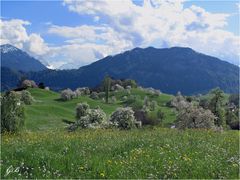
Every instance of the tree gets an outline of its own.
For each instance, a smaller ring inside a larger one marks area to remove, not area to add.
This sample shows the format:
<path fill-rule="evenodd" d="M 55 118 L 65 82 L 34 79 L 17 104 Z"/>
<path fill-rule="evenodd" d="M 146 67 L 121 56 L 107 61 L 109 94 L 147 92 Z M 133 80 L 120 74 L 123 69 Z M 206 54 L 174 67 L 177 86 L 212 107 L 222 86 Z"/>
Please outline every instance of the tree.
<path fill-rule="evenodd" d="M 217 89 L 214 89 L 209 93 L 213 95 L 213 96 L 210 101 L 209 106 L 209 108 L 213 114 L 217 117 L 215 121 L 215 125 L 219 126 L 219 127 L 224 125 L 224 115 L 225 111 L 224 113 L 223 103 L 224 93 L 220 88 L 215 88 Z"/>
<path fill-rule="evenodd" d="M 70 89 L 66 89 L 62 91 L 61 94 L 61 99 L 65 101 L 67 101 L 73 99 L 75 96 L 76 98 L 76 93 L 74 92 Z"/>
<path fill-rule="evenodd" d="M 176 127 L 180 129 L 193 128 L 198 128 L 211 129 L 215 128 L 215 127 L 214 123 L 216 118 L 213 113 L 209 110 L 206 110 L 201 107 L 197 107 L 192 105 L 187 108 L 182 109 L 178 112 L 177 119 Z"/>
<path fill-rule="evenodd" d="M 231 94 L 229 97 L 229 103 L 231 104 L 232 103 L 237 107 L 239 108 L 239 94 Z"/>
<path fill-rule="evenodd" d="M 110 118 L 110 121 L 112 124 L 114 126 L 121 129 L 128 129 L 135 128 L 137 124 L 137 122 L 134 115 L 134 111 L 129 107 L 125 108 L 119 108 L 114 112 L 112 114 Z"/>
<path fill-rule="evenodd" d="M 1 132 L 15 132 L 20 130 L 24 125 L 25 112 L 24 111 L 24 106 L 20 99 L 21 98 L 19 93 L 12 91 L 10 91 L 3 95 L 2 99 L 1 100 Z"/>
<path fill-rule="evenodd" d="M 41 89 L 45 89 L 45 86 L 43 82 L 40 82 L 38 85 L 39 88 Z"/>
<path fill-rule="evenodd" d="M 104 79 L 104 84 L 105 98 L 106 103 L 110 102 L 109 101 L 109 94 L 111 82 L 111 78 L 108 76 L 107 75 Z"/>
<path fill-rule="evenodd" d="M 22 101 L 27 105 L 33 104 L 32 103 L 34 100 L 34 98 L 32 97 L 30 92 L 26 90 L 23 90 L 21 93 L 21 101 Z"/>

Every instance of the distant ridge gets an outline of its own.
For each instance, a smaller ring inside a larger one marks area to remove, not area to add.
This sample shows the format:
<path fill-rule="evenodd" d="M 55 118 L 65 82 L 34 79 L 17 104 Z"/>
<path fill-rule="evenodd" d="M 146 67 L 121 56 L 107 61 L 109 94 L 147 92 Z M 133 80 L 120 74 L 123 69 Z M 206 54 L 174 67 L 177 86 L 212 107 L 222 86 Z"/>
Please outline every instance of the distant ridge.
<path fill-rule="evenodd" d="M 48 69 L 41 63 L 41 62 L 27 54 L 27 53 L 9 44 L 5 44 L 0 46 L 1 58 L 1 65 L 2 67 L 6 67 L 12 70 L 25 71 L 23 72 L 35 71 L 39 71 Z"/>
<path fill-rule="evenodd" d="M 37 82 L 44 82 L 45 84 L 53 89 L 58 90 L 65 88 L 69 88 L 74 89 L 81 86 L 85 86 L 94 87 L 100 84 L 105 75 L 109 75 L 116 79 L 124 79 L 128 78 L 136 80 L 140 86 L 158 88 L 163 92 L 171 94 L 175 94 L 179 91 L 187 95 L 191 94 L 204 93 L 215 87 L 219 87 L 229 93 L 239 93 L 239 67 L 214 57 L 203 54 L 186 47 L 176 47 L 160 49 L 149 47 L 147 48 L 136 48 L 114 56 L 108 56 L 89 65 L 80 68 L 76 70 L 49 70 L 41 72 L 36 72 L 26 73 L 25 75 Z"/>

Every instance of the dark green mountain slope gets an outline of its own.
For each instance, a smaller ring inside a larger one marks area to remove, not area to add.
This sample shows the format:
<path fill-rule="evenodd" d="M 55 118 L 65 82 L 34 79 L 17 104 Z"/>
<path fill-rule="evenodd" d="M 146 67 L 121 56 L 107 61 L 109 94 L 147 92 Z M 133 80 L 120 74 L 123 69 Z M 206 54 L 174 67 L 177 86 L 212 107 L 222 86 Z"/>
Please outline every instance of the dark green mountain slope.
<path fill-rule="evenodd" d="M 117 79 L 128 78 L 135 79 L 139 85 L 146 87 L 153 87 L 167 93 L 175 94 L 178 90 L 185 94 L 193 94 L 206 92 L 213 88 L 218 87 L 229 93 L 238 93 L 239 87 L 239 67 L 214 57 L 209 56 L 196 52 L 189 48 L 182 48 L 178 47 L 159 49 L 150 47 L 144 49 L 138 48 L 113 56 L 109 56 L 87 66 L 82 67 L 77 70 L 48 70 L 41 72 L 35 72 L 27 73 L 28 78 L 32 79 L 38 82 L 43 82 L 48 86 L 56 90 L 66 88 L 68 87 L 73 89 L 82 86 L 96 87 L 104 77 L 107 74 Z"/>
<path fill-rule="evenodd" d="M 18 70 L 27 72 L 32 71 L 39 71 L 48 69 L 41 63 L 41 62 L 27 54 L 27 53 L 11 45 L 7 44 L 0 46 L 1 56 L 1 67 L 7 67 L 10 69 L 14 70 Z"/>

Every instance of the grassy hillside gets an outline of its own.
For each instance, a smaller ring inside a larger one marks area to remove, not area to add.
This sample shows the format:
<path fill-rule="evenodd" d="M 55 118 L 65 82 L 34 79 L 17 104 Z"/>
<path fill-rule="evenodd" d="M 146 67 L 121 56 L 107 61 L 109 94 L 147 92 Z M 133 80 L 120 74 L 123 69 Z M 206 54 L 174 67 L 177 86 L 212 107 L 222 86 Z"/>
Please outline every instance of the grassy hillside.
<path fill-rule="evenodd" d="M 238 146 L 239 132 L 235 131 L 216 132 L 201 130 L 192 130 L 180 131 L 173 129 L 151 128 L 127 131 L 111 130 L 82 130 L 74 133 L 50 131 L 44 132 L 31 132 L 14 135 L 5 135 L 2 141 L 1 177 L 5 179 L 8 178 L 12 179 L 15 178 L 23 179 L 28 178 L 49 178 L 47 179 L 59 178 L 63 179 L 68 178 L 121 178 L 141 178 L 171 178 L 169 179 L 178 178 L 184 179 L 191 178 L 235 179 L 239 178 L 239 150 Z"/>
<path fill-rule="evenodd" d="M 87 96 L 83 96 L 69 101 L 60 101 L 60 93 L 38 89 L 29 89 L 35 100 L 34 104 L 26 106 L 26 130 L 16 134 L 3 134 L 1 138 L 1 179 L 28 179 L 26 178 L 52 179 L 56 178 L 63 179 L 77 178 L 90 179 L 103 179 L 107 178 L 114 179 L 128 178 L 137 179 L 159 179 L 163 178 L 174 179 L 204 178 L 219 179 L 239 179 L 239 131 L 233 131 L 215 132 L 210 130 L 196 129 L 182 131 L 175 129 L 166 128 L 155 126 L 144 127 L 140 129 L 127 130 L 107 129 L 80 129 L 74 132 L 68 132 L 64 129 L 67 125 L 62 120 L 75 121 L 75 108 L 78 102 L 87 102 L 93 108 L 99 106 L 105 111 L 108 116 L 118 107 L 129 105 L 134 107 L 142 104 L 146 95 L 151 100 L 155 100 L 158 105 L 156 109 L 150 113 L 150 116 L 156 116 L 157 110 L 161 109 L 165 115 L 162 126 L 169 127 L 174 121 L 176 117 L 174 110 L 164 105 L 173 97 L 164 93 L 158 96 L 149 93 L 140 89 L 132 89 L 131 94 L 138 100 L 134 101 L 122 101 L 123 97 L 127 95 L 125 91 L 111 92 L 110 96 L 116 96 L 117 102 L 108 105 L 101 100 L 93 100 Z"/>
<path fill-rule="evenodd" d="M 83 102 L 87 102 L 92 109 L 98 106 L 102 108 L 107 115 L 109 115 L 118 107 L 125 106 L 124 102 L 120 99 L 127 94 L 122 92 L 111 93 L 111 96 L 115 96 L 117 99 L 116 103 L 107 104 L 101 100 L 94 100 L 86 96 L 82 96 L 78 98 L 68 101 L 62 101 L 58 98 L 60 98 L 60 94 L 55 92 L 35 88 L 37 89 L 28 89 L 31 93 L 35 100 L 35 102 L 31 105 L 26 105 L 26 129 L 35 131 L 36 130 L 44 130 L 63 129 L 66 125 L 63 120 L 75 121 L 75 108 L 78 103 Z M 164 112 L 166 117 L 163 123 L 164 126 L 169 126 L 175 119 L 175 114 L 172 109 L 165 106 L 165 103 L 169 101 L 173 97 L 164 93 L 158 97 L 153 96 L 139 89 L 132 89 L 131 94 L 136 96 L 142 104 L 145 96 L 149 96 L 149 99 L 153 99 L 158 102 L 159 106 Z M 152 112 L 154 117 L 157 112 Z"/>

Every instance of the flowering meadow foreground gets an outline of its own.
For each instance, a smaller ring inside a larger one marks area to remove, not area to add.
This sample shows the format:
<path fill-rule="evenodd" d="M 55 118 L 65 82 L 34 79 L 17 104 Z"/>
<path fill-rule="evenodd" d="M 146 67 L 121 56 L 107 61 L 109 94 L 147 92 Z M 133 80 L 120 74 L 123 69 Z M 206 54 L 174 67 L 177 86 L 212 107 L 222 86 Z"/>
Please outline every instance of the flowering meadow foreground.
<path fill-rule="evenodd" d="M 239 149 L 238 145 L 239 131 L 230 131 L 218 132 L 203 130 L 187 130 L 183 131 L 172 129 L 154 127 L 150 128 L 137 129 L 129 131 L 121 130 L 85 130 L 69 133 L 64 131 L 32 132 L 27 132 L 13 135 L 7 134 L 3 134 L 2 140 L 1 178 L 7 179 L 18 178 L 218 178 L 235 179 L 239 177 Z"/>

